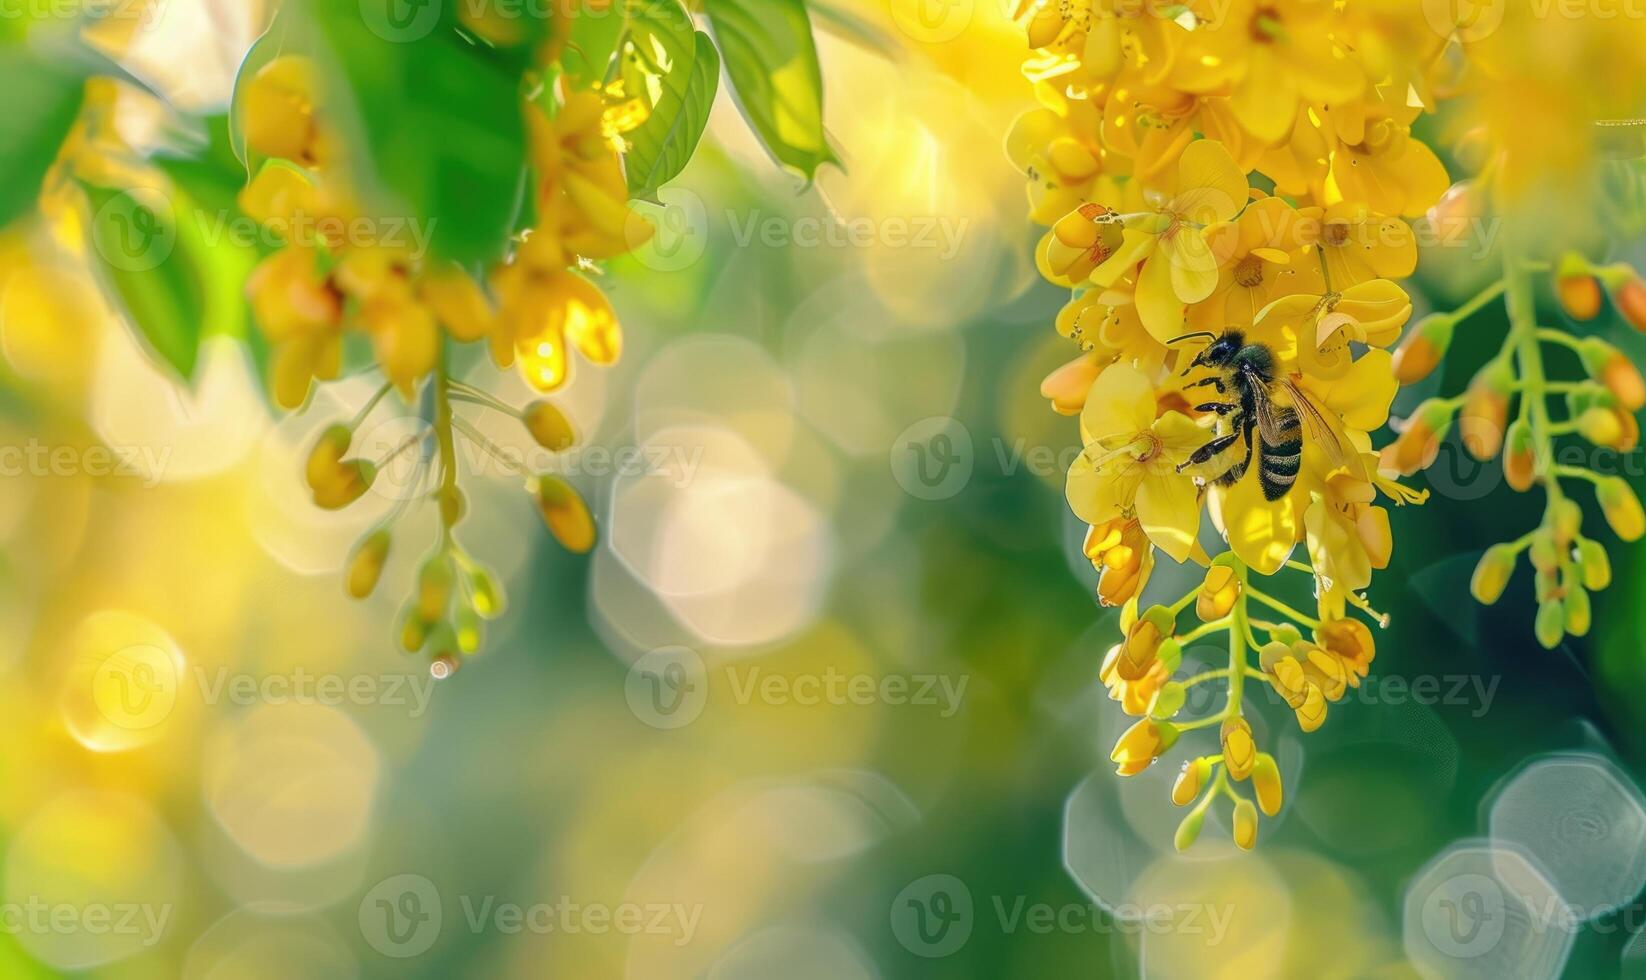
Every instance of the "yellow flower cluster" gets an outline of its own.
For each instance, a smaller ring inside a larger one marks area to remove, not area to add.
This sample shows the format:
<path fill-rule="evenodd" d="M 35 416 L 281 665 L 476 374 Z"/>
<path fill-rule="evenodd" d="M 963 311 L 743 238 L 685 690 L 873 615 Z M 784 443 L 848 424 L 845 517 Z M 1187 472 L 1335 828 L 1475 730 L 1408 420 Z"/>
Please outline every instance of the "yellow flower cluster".
<path fill-rule="evenodd" d="M 1383 470 L 1369 435 L 1384 426 L 1397 387 L 1391 351 L 1413 309 L 1399 281 L 1415 269 L 1418 243 L 1406 219 L 1426 213 L 1445 194 L 1450 180 L 1436 155 L 1410 132 L 1414 119 L 1433 102 L 1445 37 L 1427 26 L 1419 0 L 1189 0 L 1026 0 L 1018 6 L 1032 52 L 1024 67 L 1040 106 L 1019 118 L 1007 136 L 1007 154 L 1027 176 L 1031 219 L 1047 227 L 1034 256 L 1044 278 L 1073 292 L 1055 323 L 1082 353 L 1046 379 L 1041 390 L 1059 413 L 1078 415 L 1083 451 L 1067 474 L 1068 504 L 1091 528 L 1085 551 L 1100 572 L 1099 599 L 1121 607 L 1126 638 L 1104 662 L 1102 680 L 1138 723 L 1121 738 L 1113 757 L 1122 775 L 1145 769 L 1186 729 L 1220 725 L 1222 753 L 1187 763 L 1173 798 L 1194 807 L 1177 840 L 1187 847 L 1214 796 L 1232 800 L 1236 842 L 1249 848 L 1256 837 L 1257 811 L 1233 786 L 1251 779 L 1259 809 L 1276 813 L 1282 791 L 1273 758 L 1258 750 L 1241 707 L 1245 679 L 1269 682 L 1310 731 L 1323 721 L 1327 705 L 1364 677 L 1374 652 L 1372 633 L 1349 609 L 1371 612 L 1362 593 L 1391 557 L 1392 541 L 1384 498 L 1399 504 L 1423 499 Z M 1209 566 L 1204 584 L 1173 604 L 1137 609 L 1157 552 Z M 1229 667 L 1175 682 L 1182 643 L 1216 632 L 1229 634 Z M 1315 616 L 1293 609 L 1253 583 L 1288 567 L 1308 573 L 1317 599 Z M 1214 716 L 1174 725 L 1187 685 L 1215 681 L 1228 685 L 1226 708 Z M 1214 559 L 1201 546 L 1202 517 L 1209 517 L 1228 549 Z M 1178 635 L 1176 614 L 1192 602 L 1204 623 Z M 1278 619 L 1253 617 L 1248 602 L 1264 604 Z"/>
<path fill-rule="evenodd" d="M 314 64 L 300 55 L 284 55 L 265 65 L 247 85 L 242 123 L 247 148 L 268 159 L 240 195 L 241 209 L 273 230 L 306 228 L 317 233 L 292 237 L 254 270 L 247 287 L 256 321 L 274 348 L 273 389 L 277 402 L 292 409 L 306 401 L 313 379 L 335 379 L 341 372 L 344 334 L 363 332 L 387 382 L 353 420 L 328 426 L 309 453 L 305 476 L 319 507 L 342 508 L 363 497 L 386 464 L 408 453 L 417 469 L 412 492 L 357 544 L 345 575 L 349 594 L 361 599 L 373 591 L 390 552 L 392 524 L 417 500 L 433 500 L 442 525 L 435 548 L 422 562 L 416 591 L 403 611 L 398 638 L 407 651 L 429 650 L 436 676 L 447 676 L 480 645 L 482 621 L 501 614 L 504 595 L 490 573 L 463 550 L 452 533 L 467 508 L 458 483 L 457 438 L 468 439 L 513 472 L 520 466 L 453 411 L 462 403 L 517 416 L 538 444 L 557 452 L 573 445 L 572 426 L 550 402 L 539 400 L 519 410 L 452 377 L 447 370 L 447 344 L 485 341 L 498 367 L 517 366 L 528 383 L 546 393 L 563 385 L 571 368 L 570 350 L 601 366 L 618 360 L 621 332 L 610 302 L 586 275 L 595 260 L 616 257 L 645 242 L 652 227 L 631 212 L 615 135 L 608 130 L 604 100 L 594 91 L 555 90 L 552 119 L 541 101 L 523 102 L 534 179 L 534 227 L 515 240 L 506 260 L 488 272 L 489 289 L 462 267 L 371 236 L 350 237 L 365 216 L 342 165 L 343 143 L 325 113 Z M 594 544 L 595 528 L 587 506 L 569 484 L 555 476 L 520 472 L 549 529 L 570 551 L 587 552 Z M 355 432 L 392 389 L 415 407 L 425 426 L 382 459 L 350 457 Z"/>

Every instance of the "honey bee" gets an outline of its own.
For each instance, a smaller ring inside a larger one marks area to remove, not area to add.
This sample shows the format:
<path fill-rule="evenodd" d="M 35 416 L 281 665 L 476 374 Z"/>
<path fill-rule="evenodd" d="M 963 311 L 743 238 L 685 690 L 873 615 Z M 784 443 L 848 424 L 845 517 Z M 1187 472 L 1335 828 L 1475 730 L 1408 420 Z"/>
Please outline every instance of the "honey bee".
<path fill-rule="evenodd" d="M 1193 360 L 1183 374 L 1203 366 L 1218 372 L 1184 387 L 1212 386 L 1220 394 L 1234 396 L 1232 401 L 1209 402 L 1195 406 L 1196 411 L 1217 413 L 1221 433 L 1194 452 L 1178 471 L 1212 462 L 1238 442 L 1244 444 L 1244 454 L 1211 480 L 1221 486 L 1232 486 L 1245 475 L 1256 455 L 1260 488 L 1266 500 L 1279 500 L 1293 487 L 1301 470 L 1305 426 L 1314 442 L 1326 450 L 1335 466 L 1349 462 L 1334 427 L 1305 391 L 1278 371 L 1275 353 L 1263 343 L 1247 342 L 1243 333 L 1232 328 L 1219 337 L 1204 331 L 1173 339 L 1172 343 L 1199 336 L 1212 337 L 1212 342 Z M 1284 391 L 1290 404 L 1276 404 L 1275 392 Z"/>

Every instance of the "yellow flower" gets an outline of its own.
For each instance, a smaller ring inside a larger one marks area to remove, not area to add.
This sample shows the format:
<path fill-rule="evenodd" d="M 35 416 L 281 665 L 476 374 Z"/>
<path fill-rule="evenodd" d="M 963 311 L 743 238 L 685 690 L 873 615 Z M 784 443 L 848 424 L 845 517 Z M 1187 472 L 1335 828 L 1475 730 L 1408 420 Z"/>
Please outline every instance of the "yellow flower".
<path fill-rule="evenodd" d="M 1122 216 L 1123 240 L 1118 250 L 1091 273 L 1091 280 L 1100 287 L 1110 287 L 1141 264 L 1136 277 L 1135 297 L 1141 322 L 1156 339 L 1165 343 L 1184 332 L 1184 306 L 1205 300 L 1218 286 L 1218 261 L 1206 239 L 1206 226 L 1233 219 L 1245 207 L 1249 192 L 1246 178 L 1222 143 L 1214 140 L 1197 140 L 1183 151 L 1174 176 L 1162 189 L 1145 191 L 1145 209 Z"/>
<path fill-rule="evenodd" d="M 1243 128 L 1261 143 L 1272 144 L 1285 137 L 1301 102 L 1344 103 L 1359 97 L 1367 84 L 1364 71 L 1332 35 L 1336 13 L 1331 0 L 1234 0 L 1220 19 L 1190 33 L 1180 65 L 1198 68 L 1193 78 L 1181 72 L 1173 77 L 1190 90 L 1205 91 L 1228 85 L 1232 112 Z"/>
<path fill-rule="evenodd" d="M 1226 564 L 1213 564 L 1208 570 L 1196 598 L 1196 614 L 1202 621 L 1211 622 L 1227 615 L 1232 609 L 1241 592 L 1239 578 L 1234 569 Z"/>
<path fill-rule="evenodd" d="M 621 350 L 621 330 L 611 305 L 599 288 L 579 274 L 554 266 L 552 257 L 545 263 L 529 239 L 514 261 L 494 272 L 493 284 L 499 300 L 497 327 L 493 335 L 493 356 L 501 367 L 513 363 L 518 354 L 521 375 L 539 391 L 551 391 L 562 385 L 569 375 L 568 344 L 593 363 L 604 365 L 616 362 Z"/>
<path fill-rule="evenodd" d="M 1236 780 L 1244 780 L 1250 775 L 1257 758 L 1257 752 L 1250 725 L 1242 716 L 1237 715 L 1224 719 L 1220 731 L 1220 740 L 1225 766 L 1230 776 Z"/>
<path fill-rule="evenodd" d="M 1115 364 L 1105 369 L 1096 382 L 1081 415 L 1081 428 L 1086 447 L 1070 468 L 1065 493 L 1074 512 L 1089 524 L 1104 524 L 1133 512 L 1151 541 L 1178 562 L 1187 559 L 1199 526 L 1199 503 L 1192 479 L 1176 471 L 1208 435 L 1187 416 L 1173 410 L 1158 415 L 1155 388 L 1141 372 L 1129 365 Z"/>
<path fill-rule="evenodd" d="M 1006 138 L 1007 155 L 1013 164 L 1029 178 L 1030 219 L 1039 224 L 1049 225 L 1068 212 L 1097 199 L 1104 171 L 1104 152 L 1097 138 L 1101 122 L 1096 108 L 1087 100 L 1064 100 L 1061 112 L 1046 107 L 1032 110 L 1018 117 Z"/>
<path fill-rule="evenodd" d="M 1316 242 L 1333 286 L 1341 289 L 1374 279 L 1398 280 L 1411 275 L 1416 267 L 1418 251 L 1414 232 L 1405 221 L 1377 214 L 1358 201 L 1352 200 L 1335 204 L 1318 213 L 1310 214 L 1318 221 Z"/>
<path fill-rule="evenodd" d="M 1306 240 L 1309 219 L 1280 198 L 1266 197 L 1251 203 L 1237 219 L 1207 228 L 1206 239 L 1219 266 L 1218 285 L 1205 300 L 1190 307 L 1187 321 L 1193 329 L 1219 333 L 1230 326 L 1248 327 L 1271 301 L 1283 296 L 1324 291 L 1318 265 L 1309 255 L 1299 252 Z"/>
<path fill-rule="evenodd" d="M 1278 329 L 1294 340 L 1296 365 L 1301 372 L 1325 380 L 1337 380 L 1347 374 L 1354 360 L 1351 343 L 1383 348 L 1396 341 L 1413 308 L 1406 292 L 1393 282 L 1379 279 L 1360 283 L 1339 291 L 1287 296 L 1275 301 L 1259 313 L 1259 322 L 1275 321 L 1268 329 Z"/>
<path fill-rule="evenodd" d="M 1090 527 L 1084 543 L 1084 553 L 1100 573 L 1097 592 L 1101 603 L 1106 606 L 1118 606 L 1138 596 L 1148 579 L 1153 567 L 1153 548 L 1136 518 L 1120 517 L 1103 524 Z"/>
<path fill-rule="evenodd" d="M 1132 717 L 1140 717 L 1148 713 L 1152 703 L 1158 692 L 1170 679 L 1170 672 L 1164 663 L 1157 659 L 1151 661 L 1149 667 L 1140 677 L 1129 679 L 1120 676 L 1119 665 L 1123 656 L 1123 644 L 1115 644 L 1108 652 L 1101 667 L 1099 678 L 1108 690 L 1111 699 L 1120 703 L 1123 711 Z"/>

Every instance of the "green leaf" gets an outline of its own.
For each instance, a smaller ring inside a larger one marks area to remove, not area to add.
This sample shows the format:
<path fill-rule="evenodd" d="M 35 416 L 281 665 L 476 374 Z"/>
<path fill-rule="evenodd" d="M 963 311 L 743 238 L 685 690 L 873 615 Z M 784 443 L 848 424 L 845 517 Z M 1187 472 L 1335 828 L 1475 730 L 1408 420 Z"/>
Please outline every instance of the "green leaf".
<path fill-rule="evenodd" d="M 828 145 L 823 124 L 821 73 L 811 27 L 803 0 L 703 0 L 738 105 L 744 117 L 775 159 L 811 180 L 822 163 L 838 162 Z"/>
<path fill-rule="evenodd" d="M 7 225 L 35 207 L 46 175 L 79 115 L 84 93 L 84 73 L 78 64 L 66 64 L 19 41 L 0 45 L 0 125 L 0 205 L 0 227 Z"/>
<path fill-rule="evenodd" d="M 520 73 L 501 64 L 489 49 L 471 44 L 444 28 L 387 30 L 377 17 L 361 16 L 368 4 L 397 4 L 401 0 L 367 0 L 347 4 L 308 0 L 307 9 L 316 34 L 311 43 L 323 72 L 328 114 L 342 127 L 353 172 L 373 211 L 381 217 L 403 217 L 424 223 L 436 255 L 466 263 L 489 262 L 501 256 L 512 228 L 524 177 L 525 135 L 520 103 Z"/>
<path fill-rule="evenodd" d="M 188 156 L 161 155 L 154 158 L 155 165 L 169 176 L 197 218 L 198 237 L 193 244 L 203 286 L 203 334 L 227 336 L 240 340 L 245 346 L 264 393 L 268 393 L 271 347 L 253 323 L 245 295 L 245 285 L 258 261 L 273 250 L 275 242 L 239 211 L 237 196 L 246 179 L 241 164 L 231 148 L 231 127 L 225 114 L 205 119 L 206 143 Z"/>
<path fill-rule="evenodd" d="M 572 19 L 572 27 L 560 60 L 566 75 L 580 88 L 598 85 L 605 82 L 629 19 L 628 9 L 633 6 L 633 0 L 626 0 L 623 4 L 612 4 L 602 10 L 583 5 Z"/>
<path fill-rule="evenodd" d="M 153 356 L 187 382 L 193 378 L 206 311 L 206 288 L 198 261 L 202 228 L 191 206 L 178 207 L 179 194 L 171 198 L 153 191 L 128 191 L 83 184 L 93 214 L 89 229 L 91 246 L 86 255 L 109 293 L 118 298 L 130 323 Z M 187 217 L 179 222 L 179 211 Z"/>
<path fill-rule="evenodd" d="M 718 86 L 720 62 L 712 42 L 704 32 L 696 32 L 689 63 L 676 62 L 659 80 L 660 94 L 646 122 L 628 134 L 629 149 L 624 159 L 630 193 L 635 198 L 653 199 L 662 185 L 679 174 L 691 157 L 705 128 Z"/>

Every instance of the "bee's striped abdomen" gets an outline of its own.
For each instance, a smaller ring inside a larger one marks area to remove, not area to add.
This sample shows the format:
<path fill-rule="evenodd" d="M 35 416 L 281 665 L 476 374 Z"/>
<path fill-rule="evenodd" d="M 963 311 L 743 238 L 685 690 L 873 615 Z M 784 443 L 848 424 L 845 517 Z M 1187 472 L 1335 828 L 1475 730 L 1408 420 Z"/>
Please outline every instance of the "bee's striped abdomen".
<path fill-rule="evenodd" d="M 1302 434 L 1297 412 L 1290 408 L 1276 409 L 1276 420 L 1281 423 L 1279 434 L 1282 440 L 1273 443 L 1262 442 L 1259 454 L 1259 480 L 1265 499 L 1271 501 L 1279 499 L 1294 485 L 1301 466 Z"/>

